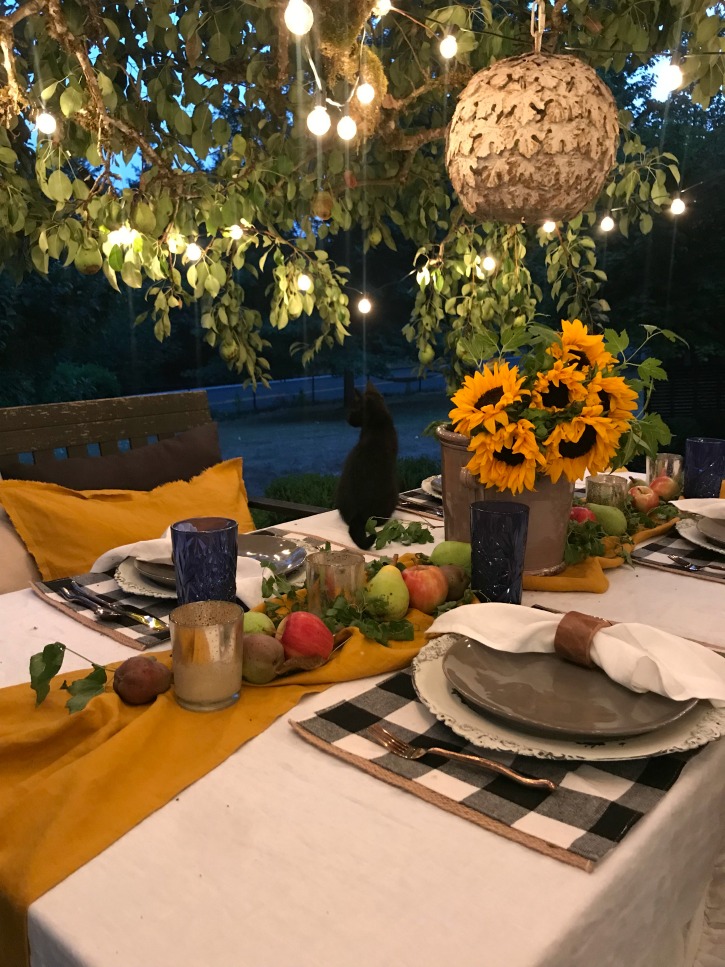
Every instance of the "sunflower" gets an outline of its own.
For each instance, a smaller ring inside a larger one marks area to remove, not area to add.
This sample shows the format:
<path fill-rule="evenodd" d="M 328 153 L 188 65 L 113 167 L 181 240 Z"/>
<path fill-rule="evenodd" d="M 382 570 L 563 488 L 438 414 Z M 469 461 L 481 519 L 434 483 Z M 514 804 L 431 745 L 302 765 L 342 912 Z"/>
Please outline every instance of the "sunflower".
<path fill-rule="evenodd" d="M 633 413 L 638 407 L 638 394 L 629 386 L 624 378 L 620 376 L 606 376 L 597 372 L 587 386 L 587 396 L 584 412 L 593 415 L 600 415 L 620 424 L 627 424 L 633 417 Z"/>
<path fill-rule="evenodd" d="M 491 433 L 495 432 L 497 424 L 508 425 L 509 419 L 505 411 L 508 406 L 522 399 L 521 387 L 525 377 L 519 375 L 518 368 L 501 361 L 465 377 L 463 385 L 451 398 L 455 408 L 449 412 L 449 416 L 458 432 L 469 436 L 478 427 L 482 427 Z"/>
<path fill-rule="evenodd" d="M 587 468 L 592 474 L 602 472 L 608 468 L 615 453 L 623 428 L 623 424 L 617 424 L 607 417 L 582 413 L 570 421 L 558 424 L 544 442 L 547 455 L 547 473 L 555 484 L 562 474 L 571 482 L 581 478 Z"/>
<path fill-rule="evenodd" d="M 533 407 L 551 412 L 558 412 L 566 409 L 573 403 L 583 401 L 587 398 L 587 390 L 584 386 L 585 375 L 582 370 L 571 364 L 558 359 L 549 371 L 538 373 L 531 396 L 531 403 Z"/>
<path fill-rule="evenodd" d="M 545 461 L 534 434 L 534 426 L 529 420 L 520 420 L 502 427 L 491 433 L 478 433 L 473 438 L 468 448 L 474 452 L 467 466 L 468 470 L 488 487 L 496 486 L 500 490 L 510 489 L 515 495 L 524 490 L 534 489 L 537 468 L 544 465 Z"/>
<path fill-rule="evenodd" d="M 576 319 L 572 321 L 562 320 L 562 328 L 561 341 L 553 343 L 547 351 L 551 355 L 582 370 L 596 366 L 601 370 L 616 364 L 617 360 L 605 349 L 603 336 L 590 334 L 580 320 Z"/>

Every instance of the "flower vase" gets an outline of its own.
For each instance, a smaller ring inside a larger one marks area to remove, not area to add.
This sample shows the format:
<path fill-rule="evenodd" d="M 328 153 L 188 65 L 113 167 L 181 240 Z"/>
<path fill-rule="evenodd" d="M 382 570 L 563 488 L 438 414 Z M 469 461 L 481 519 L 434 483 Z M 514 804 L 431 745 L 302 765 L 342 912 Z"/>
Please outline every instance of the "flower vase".
<path fill-rule="evenodd" d="M 495 487 L 487 488 L 469 473 L 466 466 L 470 458 L 467 436 L 439 426 L 437 433 L 442 453 L 442 492 L 446 540 L 470 542 L 470 506 L 472 502 L 489 500 L 514 501 L 529 506 L 529 523 L 524 568 L 526 574 L 555 575 L 565 568 L 564 554 L 574 486 L 562 476 L 555 485 L 548 477 L 537 478 L 535 490 L 514 494 L 509 490 L 498 491 Z"/>

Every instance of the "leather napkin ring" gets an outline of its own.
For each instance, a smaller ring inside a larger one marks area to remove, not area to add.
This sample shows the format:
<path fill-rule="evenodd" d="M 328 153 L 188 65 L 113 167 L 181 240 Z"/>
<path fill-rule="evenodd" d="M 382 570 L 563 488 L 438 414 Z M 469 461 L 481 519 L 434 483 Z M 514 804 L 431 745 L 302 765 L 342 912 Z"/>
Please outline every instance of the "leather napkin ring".
<path fill-rule="evenodd" d="M 554 648 L 557 655 L 561 658 L 585 667 L 595 667 L 590 655 L 592 641 L 596 633 L 601 629 L 613 625 L 610 621 L 575 611 L 564 614 L 557 627 L 554 640 Z"/>

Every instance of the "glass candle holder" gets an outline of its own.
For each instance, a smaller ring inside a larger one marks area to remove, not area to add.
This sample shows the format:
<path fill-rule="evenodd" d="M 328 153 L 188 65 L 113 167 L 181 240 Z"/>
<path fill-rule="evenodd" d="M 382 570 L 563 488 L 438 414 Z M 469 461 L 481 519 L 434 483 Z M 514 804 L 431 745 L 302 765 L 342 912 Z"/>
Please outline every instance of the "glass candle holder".
<path fill-rule="evenodd" d="M 505 501 L 477 501 L 471 504 L 471 588 L 480 600 L 521 604 L 524 565 L 529 515 L 529 508 L 524 504 Z"/>
<path fill-rule="evenodd" d="M 365 580 L 365 559 L 362 554 L 352 551 L 322 551 L 308 555 L 306 564 L 307 610 L 322 617 L 341 594 L 351 604 L 358 605 Z"/>
<path fill-rule="evenodd" d="M 624 506 L 629 487 L 629 479 L 609 474 L 597 474 L 586 477 L 586 501 L 605 506 L 613 506 L 622 509 Z"/>
<path fill-rule="evenodd" d="M 236 595 L 237 542 L 238 525 L 236 520 L 216 517 L 203 517 L 183 520 L 171 525 L 172 553 L 175 571 L 178 604 L 184 604 L 196 601 L 235 601 Z"/>
<path fill-rule="evenodd" d="M 647 456 L 647 480 L 648 484 L 661 477 L 666 477 L 673 481 L 673 485 L 667 492 L 666 500 L 673 499 L 682 495 L 684 478 L 684 459 L 681 454 L 661 452 L 653 458 Z"/>
<path fill-rule="evenodd" d="M 725 439 L 696 437 L 686 439 L 685 453 L 684 494 L 685 498 L 719 498 L 725 477 Z"/>
<path fill-rule="evenodd" d="M 189 603 L 175 609 L 169 616 L 172 648 L 172 666 L 176 700 L 183 708 L 194 711 L 211 711 L 224 708 L 234 703 L 239 697 L 242 679 L 243 641 L 243 609 L 238 605 L 228 602 L 211 600 Z"/>

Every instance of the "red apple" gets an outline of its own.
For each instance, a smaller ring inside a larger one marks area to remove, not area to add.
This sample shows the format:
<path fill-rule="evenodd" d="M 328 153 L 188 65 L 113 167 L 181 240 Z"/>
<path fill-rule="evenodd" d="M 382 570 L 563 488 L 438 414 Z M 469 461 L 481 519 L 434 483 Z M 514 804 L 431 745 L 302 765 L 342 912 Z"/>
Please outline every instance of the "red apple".
<path fill-rule="evenodd" d="M 663 500 L 668 501 L 673 499 L 679 495 L 681 491 L 680 483 L 676 480 L 665 475 L 663 475 L 653 479 L 650 485 L 651 490 Z"/>
<path fill-rule="evenodd" d="M 632 500 L 634 506 L 637 511 L 645 514 L 659 505 L 660 499 L 656 493 L 648 486 L 639 485 L 631 488 L 629 494 Z"/>
<path fill-rule="evenodd" d="M 286 659 L 294 658 L 321 657 L 326 661 L 332 651 L 334 644 L 333 634 L 319 617 L 309 612 L 295 611 L 286 616 L 277 628 L 276 636 L 283 646 Z"/>
<path fill-rule="evenodd" d="M 597 519 L 595 514 L 590 509 L 583 506 L 576 506 L 571 508 L 570 519 L 578 523 L 582 523 L 588 521 L 592 521 L 596 522 Z"/>
<path fill-rule="evenodd" d="M 437 565 L 416 565 L 402 570 L 402 576 L 408 589 L 410 598 L 409 606 L 429 614 L 446 601 L 448 590 L 448 583 L 445 575 Z"/>

